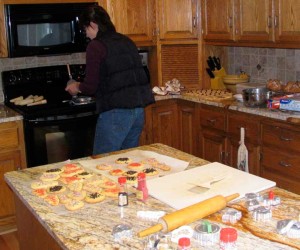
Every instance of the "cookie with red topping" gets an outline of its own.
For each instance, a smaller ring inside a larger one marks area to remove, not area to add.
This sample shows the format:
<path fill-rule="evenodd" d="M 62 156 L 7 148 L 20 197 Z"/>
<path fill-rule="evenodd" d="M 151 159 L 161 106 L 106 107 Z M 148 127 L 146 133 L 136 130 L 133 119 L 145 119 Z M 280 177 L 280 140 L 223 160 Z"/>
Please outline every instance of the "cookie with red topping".
<path fill-rule="evenodd" d="M 136 162 L 131 162 L 133 163 L 129 163 L 127 166 L 128 169 L 138 171 L 142 170 L 144 166 L 142 163 Z"/>
<path fill-rule="evenodd" d="M 109 171 L 110 174 L 114 176 L 122 176 L 124 172 L 122 169 L 113 169 Z"/>

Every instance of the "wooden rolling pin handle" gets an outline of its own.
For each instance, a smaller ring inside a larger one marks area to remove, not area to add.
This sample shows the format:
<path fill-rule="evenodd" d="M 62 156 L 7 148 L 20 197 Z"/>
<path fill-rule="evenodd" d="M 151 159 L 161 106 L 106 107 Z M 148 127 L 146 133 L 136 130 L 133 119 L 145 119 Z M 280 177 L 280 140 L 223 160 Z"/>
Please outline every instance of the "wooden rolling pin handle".
<path fill-rule="evenodd" d="M 139 238 L 147 236 L 154 233 L 161 231 L 163 229 L 163 225 L 161 224 L 157 224 L 147 229 L 142 231 L 137 234 Z"/>
<path fill-rule="evenodd" d="M 225 197 L 227 203 L 228 202 L 229 202 L 239 197 L 240 195 L 237 193 L 230 195 Z"/>

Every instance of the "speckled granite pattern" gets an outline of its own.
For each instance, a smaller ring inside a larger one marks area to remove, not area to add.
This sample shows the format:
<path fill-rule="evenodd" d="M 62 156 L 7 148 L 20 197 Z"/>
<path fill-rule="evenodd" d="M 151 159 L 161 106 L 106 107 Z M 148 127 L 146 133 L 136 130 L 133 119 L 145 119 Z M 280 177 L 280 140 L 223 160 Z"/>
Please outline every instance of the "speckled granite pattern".
<path fill-rule="evenodd" d="M 21 120 L 23 119 L 22 115 L 21 115 L 9 108 L 3 104 L 0 104 L 0 123 L 8 122 L 12 121 Z"/>
<path fill-rule="evenodd" d="M 136 212 L 140 210 L 162 210 L 168 213 L 173 211 L 173 209 L 159 201 L 150 197 L 145 204 L 136 200 L 134 194 L 129 197 L 130 206 L 123 208 L 117 207 L 117 200 L 107 200 L 102 203 L 86 206 L 82 209 L 74 212 L 70 212 L 65 210 L 59 210 L 50 206 L 40 198 L 36 197 L 31 193 L 30 186 L 31 181 L 37 178 L 42 172 L 54 166 L 50 164 L 43 166 L 6 173 L 5 178 L 7 182 L 15 193 L 21 198 L 26 206 L 31 210 L 34 215 L 61 246 L 64 249 L 80 250 L 84 249 L 88 250 L 95 249 L 99 250 L 110 249 L 144 249 L 146 238 L 140 239 L 135 236 L 129 240 L 125 240 L 121 243 L 114 242 L 112 235 L 112 229 L 115 225 L 124 223 L 132 226 L 134 234 L 154 224 L 141 220 L 136 217 Z M 250 234 L 246 229 L 237 227 L 238 231 L 238 250 L 259 249 L 266 250 L 275 249 L 295 249 L 295 248 L 282 244 L 263 239 Z M 189 168 L 206 164 L 209 162 L 196 157 L 182 152 L 161 144 L 153 144 L 151 145 L 139 147 L 138 149 L 152 151 L 189 162 Z M 295 194 L 293 206 L 299 207 L 299 196 Z M 209 247 L 198 247 L 194 249 L 218 249 L 216 245 Z M 220 221 L 216 220 L 221 226 L 225 226 Z M 120 155 L 120 151 L 114 153 Z M 190 226 L 195 226 L 196 222 Z M 289 192 L 282 191 L 284 194 Z"/>
<path fill-rule="evenodd" d="M 275 110 L 270 110 L 266 108 L 253 108 L 245 107 L 242 103 L 234 101 L 230 102 L 231 101 L 224 103 L 205 100 L 197 97 L 193 97 L 184 95 L 167 95 L 165 96 L 155 96 L 155 101 L 161 101 L 171 99 L 181 99 L 190 101 L 209 105 L 219 107 L 226 107 L 232 110 L 240 111 L 241 112 L 253 114 L 280 120 L 285 120 L 289 117 L 293 117 L 300 118 L 300 112 L 285 111 Z M 23 119 L 21 115 L 5 106 L 4 104 L 0 104 L 0 123 L 3 122 L 13 121 Z"/>

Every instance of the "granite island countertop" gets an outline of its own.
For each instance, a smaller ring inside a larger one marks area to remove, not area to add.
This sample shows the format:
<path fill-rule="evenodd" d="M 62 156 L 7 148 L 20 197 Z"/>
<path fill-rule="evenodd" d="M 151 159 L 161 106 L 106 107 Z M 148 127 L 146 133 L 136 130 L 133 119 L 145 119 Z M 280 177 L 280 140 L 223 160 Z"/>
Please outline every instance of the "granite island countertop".
<path fill-rule="evenodd" d="M 174 209 L 163 203 L 151 197 L 144 203 L 137 201 L 134 195 L 129 196 L 129 206 L 122 208 L 118 207 L 117 200 L 112 199 L 108 199 L 101 203 L 95 204 L 76 211 L 63 211 L 55 209 L 40 198 L 32 194 L 29 188 L 31 182 L 47 169 L 53 168 L 53 164 L 11 172 L 5 174 L 5 179 L 17 197 L 21 199 L 26 206 L 59 245 L 63 249 L 144 249 L 147 238 L 137 238 L 136 233 L 153 225 L 153 223 L 141 220 L 137 218 L 137 211 L 153 210 L 164 211 L 167 213 L 174 211 Z M 238 249 L 248 250 L 257 249 L 267 250 L 274 249 L 300 249 L 300 239 L 291 239 L 277 234 L 268 227 L 254 222 L 249 219 L 242 200 L 228 205 L 241 210 L 245 219 L 235 225 L 229 225 L 237 228 L 238 232 Z M 295 217 L 299 215 L 300 199 L 299 195 L 293 194 L 281 189 L 273 188 L 275 195 L 280 195 L 282 200 L 281 206 L 273 210 L 274 219 L 285 218 L 289 216 Z M 204 165 L 208 163 L 207 161 L 167 146 L 160 144 L 153 144 L 151 145 L 138 147 L 137 149 L 151 151 L 189 162 L 188 168 Z M 132 238 L 125 240 L 121 243 L 114 242 L 112 234 L 113 227 L 119 224 L 126 224 L 132 226 L 134 234 Z M 222 227 L 229 226 L 222 223 L 221 219 L 218 213 L 206 218 L 217 223 Z M 102 156 L 125 153 L 131 150 L 125 150 L 103 155 Z M 195 249 L 216 249 L 216 246 L 199 247 Z M 197 222 L 191 224 L 192 228 Z"/>
<path fill-rule="evenodd" d="M 13 121 L 22 120 L 23 118 L 24 117 L 15 111 L 6 106 L 5 104 L 1 103 L 0 104 L 0 123 L 8 122 Z"/>

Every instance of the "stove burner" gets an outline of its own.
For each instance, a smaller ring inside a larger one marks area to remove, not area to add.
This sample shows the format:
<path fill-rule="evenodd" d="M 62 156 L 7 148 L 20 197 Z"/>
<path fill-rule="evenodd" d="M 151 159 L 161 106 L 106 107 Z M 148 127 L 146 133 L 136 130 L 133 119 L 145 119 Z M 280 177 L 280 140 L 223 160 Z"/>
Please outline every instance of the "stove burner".
<path fill-rule="evenodd" d="M 71 105 L 84 105 L 92 103 L 96 102 L 95 101 L 95 99 L 91 97 L 87 96 L 73 96 L 70 102 Z"/>

